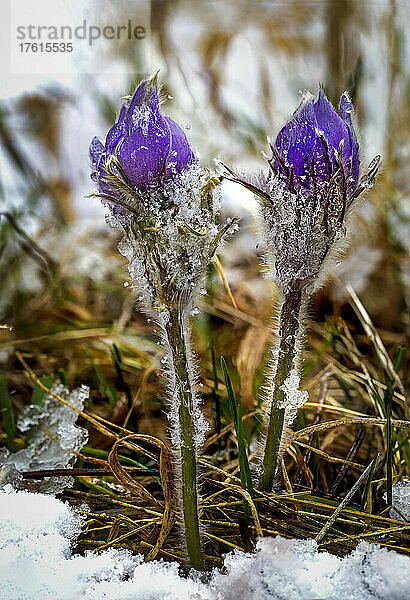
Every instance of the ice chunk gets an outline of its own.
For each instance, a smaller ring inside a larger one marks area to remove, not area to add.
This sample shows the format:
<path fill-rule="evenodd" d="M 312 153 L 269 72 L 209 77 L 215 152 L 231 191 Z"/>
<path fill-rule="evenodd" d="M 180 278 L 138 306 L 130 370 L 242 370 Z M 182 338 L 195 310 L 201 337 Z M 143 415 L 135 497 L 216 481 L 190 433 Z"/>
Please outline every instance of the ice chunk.
<path fill-rule="evenodd" d="M 299 390 L 300 378 L 297 373 L 296 369 L 292 369 L 280 388 L 284 393 L 284 399 L 282 405 L 279 407 L 285 409 L 285 428 L 290 427 L 296 417 L 297 411 L 308 399 L 308 392 Z"/>
<path fill-rule="evenodd" d="M 21 432 L 34 432 L 30 437 L 27 447 L 11 454 L 5 449 L 0 450 L 0 465 L 13 465 L 17 471 L 22 471 L 73 467 L 76 460 L 75 452 L 79 452 L 88 440 L 88 433 L 85 429 L 74 425 L 79 415 L 75 411 L 61 403 L 49 393 L 41 403 L 28 406 L 19 419 L 18 426 Z M 18 485 L 19 489 L 24 487 L 33 491 L 38 491 L 55 494 L 61 492 L 64 488 L 72 486 L 74 481 L 72 477 L 61 477 L 57 478 L 47 478 L 43 480 L 30 480 L 20 481 Z M 82 410 L 84 403 L 89 395 L 89 388 L 83 385 L 69 393 L 67 389 L 61 384 L 54 384 L 50 391 L 62 397 L 78 410 Z"/>
<path fill-rule="evenodd" d="M 274 599 L 293 600 L 305 600 L 309 598 L 328 598 L 332 590 L 331 574 L 335 572 L 339 565 L 339 558 L 328 554 L 318 554 L 316 544 L 313 540 L 287 540 L 278 536 L 274 538 L 267 538 L 258 542 L 256 554 L 246 554 L 236 551 L 225 558 L 226 575 L 215 574 L 211 585 L 215 592 L 219 588 L 223 592 L 217 597 L 226 600 L 234 600 L 238 598 L 250 600 L 270 600 Z"/>
<path fill-rule="evenodd" d="M 408 557 L 365 542 L 360 542 L 357 548 L 347 557 L 341 561 L 340 567 L 334 574 L 332 595 L 328 596 L 330 600 L 372 600 L 380 599 L 387 600 L 404 600 L 409 597 L 410 581 L 410 563 Z"/>
<path fill-rule="evenodd" d="M 7 464 L 3 465 L 0 465 L 0 488 L 4 488 L 6 486 L 10 486 L 15 489 L 19 489 L 21 484 L 23 483 L 23 478 L 19 471 L 16 468 L 14 464 Z"/>
<path fill-rule="evenodd" d="M 395 483 L 392 487 L 393 502 L 393 506 L 397 508 L 400 512 L 406 519 L 410 520 L 410 479 L 406 478 L 403 478 L 403 481 Z M 398 520 L 403 520 L 399 513 L 393 508 L 390 511 L 390 518 Z M 385 493 L 383 497 L 387 503 L 387 493 Z"/>

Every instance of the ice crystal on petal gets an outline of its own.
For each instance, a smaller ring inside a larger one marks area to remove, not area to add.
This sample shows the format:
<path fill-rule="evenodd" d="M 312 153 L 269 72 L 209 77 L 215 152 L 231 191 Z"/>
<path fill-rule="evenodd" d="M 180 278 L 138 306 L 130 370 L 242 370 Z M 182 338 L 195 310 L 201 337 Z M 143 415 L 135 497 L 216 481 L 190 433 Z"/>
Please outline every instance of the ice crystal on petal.
<path fill-rule="evenodd" d="M 18 421 L 20 431 L 29 433 L 29 442 L 27 447 L 11 454 L 5 449 L 0 450 L 0 465 L 13 465 L 20 472 L 24 471 L 61 468 L 69 468 L 73 466 L 76 460 L 75 452 L 79 452 L 88 440 L 88 433 L 85 429 L 74 425 L 79 415 L 74 410 L 58 401 L 50 394 L 46 394 L 44 399 L 41 403 L 28 406 L 22 414 Z M 18 488 L 24 487 L 31 490 L 55 494 L 61 492 L 64 488 L 73 486 L 74 481 L 72 477 L 55 477 L 41 480 L 27 480 L 18 482 Z M 85 402 L 89 396 L 89 388 L 83 385 L 70 393 L 62 384 L 53 384 L 51 391 L 67 400 L 76 410 L 82 410 Z"/>

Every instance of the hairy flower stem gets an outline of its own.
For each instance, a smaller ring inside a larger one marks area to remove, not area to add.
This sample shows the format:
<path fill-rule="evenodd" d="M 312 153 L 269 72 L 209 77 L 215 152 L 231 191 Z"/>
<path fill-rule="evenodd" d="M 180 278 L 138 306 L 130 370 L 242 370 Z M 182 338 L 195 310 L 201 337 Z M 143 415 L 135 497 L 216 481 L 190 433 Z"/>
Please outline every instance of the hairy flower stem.
<path fill-rule="evenodd" d="M 281 388 L 295 365 L 295 360 L 300 347 L 299 339 L 302 326 L 301 320 L 304 298 L 303 290 L 300 284 L 296 283 L 291 285 L 283 297 L 280 309 L 279 322 L 279 349 L 275 346 L 272 351 L 272 358 L 275 364 L 272 364 L 273 374 L 272 388 L 269 392 L 270 396 L 270 413 L 264 450 L 261 475 L 259 481 L 259 487 L 261 491 L 271 492 L 278 463 L 280 448 L 283 432 L 285 413 L 283 406 L 285 398 L 284 392 Z"/>
<path fill-rule="evenodd" d="M 186 543 L 186 547 L 191 566 L 198 570 L 205 570 L 205 561 L 201 543 L 199 524 L 197 478 L 196 449 L 196 429 L 194 420 L 193 383 L 191 379 L 193 369 L 189 366 L 190 354 L 187 336 L 189 331 L 187 321 L 188 316 L 183 309 L 169 309 L 169 320 L 166 326 L 166 331 L 172 358 L 173 367 L 175 371 L 175 393 L 178 397 L 174 399 L 178 404 L 178 416 L 181 440 L 180 452 L 182 488 L 180 501 L 182 506 L 183 522 L 183 531 Z"/>

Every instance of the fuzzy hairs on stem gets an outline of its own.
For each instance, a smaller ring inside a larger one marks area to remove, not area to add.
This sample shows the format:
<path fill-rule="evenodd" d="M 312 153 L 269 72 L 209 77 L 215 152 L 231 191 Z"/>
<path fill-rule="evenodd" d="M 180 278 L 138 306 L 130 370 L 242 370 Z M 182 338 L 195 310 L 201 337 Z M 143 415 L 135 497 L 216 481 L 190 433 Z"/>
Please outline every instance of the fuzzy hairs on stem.
<path fill-rule="evenodd" d="M 259 209 L 259 237 L 265 252 L 265 276 L 277 284 L 279 292 L 277 339 L 272 351 L 264 392 L 266 421 L 265 430 L 261 445 L 259 472 L 259 488 L 264 491 L 272 490 L 286 430 L 295 418 L 297 409 L 307 400 L 307 393 L 299 390 L 299 368 L 301 360 L 306 309 L 313 293 L 320 288 L 335 265 L 335 258 L 347 244 L 347 223 L 359 196 L 373 185 L 377 172 L 380 156 L 373 159 L 364 175 L 360 178 L 359 146 L 353 119 L 353 106 L 346 92 L 342 95 L 338 114 L 321 90 L 316 101 L 310 93 L 305 93 L 299 106 L 273 142 L 268 140 L 273 155 L 267 159 L 269 168 L 268 172 L 252 173 L 247 175 L 235 173 L 231 168 L 222 165 L 224 176 L 253 192 L 258 199 Z"/>

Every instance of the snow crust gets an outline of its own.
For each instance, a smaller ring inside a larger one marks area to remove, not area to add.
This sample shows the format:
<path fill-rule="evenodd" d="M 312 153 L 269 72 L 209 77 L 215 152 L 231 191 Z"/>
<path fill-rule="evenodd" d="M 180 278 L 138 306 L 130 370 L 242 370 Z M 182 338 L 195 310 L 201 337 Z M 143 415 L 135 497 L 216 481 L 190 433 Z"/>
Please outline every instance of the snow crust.
<path fill-rule="evenodd" d="M 193 571 L 187 579 L 178 574 L 178 565 L 156 561 L 143 564 L 143 557 L 124 550 L 109 549 L 98 553 L 88 551 L 85 556 L 73 554 L 72 547 L 84 523 L 84 517 L 76 510 L 52 496 L 13 490 L 12 485 L 6 485 L 0 493 L 0 597 L 5 600 L 244 600 L 311 600 L 320 598 L 326 600 L 403 600 L 408 597 L 410 582 L 409 558 L 362 541 L 349 557 L 342 559 L 327 553 L 318 553 L 314 540 L 287 540 L 279 536 L 260 540 L 254 553 L 247 554 L 236 551 L 226 556 L 224 571 L 214 570 L 206 579 Z"/>

